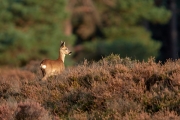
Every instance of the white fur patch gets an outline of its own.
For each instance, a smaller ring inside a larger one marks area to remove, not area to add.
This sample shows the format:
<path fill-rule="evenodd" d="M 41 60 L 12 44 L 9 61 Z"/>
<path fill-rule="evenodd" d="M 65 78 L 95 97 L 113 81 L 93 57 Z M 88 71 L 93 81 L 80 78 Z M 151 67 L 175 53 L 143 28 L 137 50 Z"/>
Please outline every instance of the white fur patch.
<path fill-rule="evenodd" d="M 46 65 L 41 64 L 41 68 L 45 69 L 46 67 Z"/>

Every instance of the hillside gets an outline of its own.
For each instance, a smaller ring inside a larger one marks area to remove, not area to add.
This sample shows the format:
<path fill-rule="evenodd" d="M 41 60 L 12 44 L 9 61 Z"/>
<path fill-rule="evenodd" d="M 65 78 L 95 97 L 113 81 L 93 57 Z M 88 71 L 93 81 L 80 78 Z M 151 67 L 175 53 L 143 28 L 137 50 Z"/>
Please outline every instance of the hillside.
<path fill-rule="evenodd" d="M 169 60 L 164 64 L 155 62 L 153 58 L 151 58 L 146 62 L 142 62 L 131 60 L 128 58 L 121 58 L 117 55 L 111 55 L 97 62 L 89 62 L 85 60 L 83 63 L 76 66 L 67 68 L 61 75 L 52 77 L 45 82 L 39 80 L 42 76 L 39 70 L 39 62 L 32 62 L 23 68 L 0 68 L 0 119 L 9 120 L 47 120 L 56 119 L 54 120 L 65 119 L 81 120 L 90 119 L 113 119 L 136 120 L 145 120 L 162 119 L 166 120 L 171 119 L 180 119 L 180 60 L 173 61 Z"/>

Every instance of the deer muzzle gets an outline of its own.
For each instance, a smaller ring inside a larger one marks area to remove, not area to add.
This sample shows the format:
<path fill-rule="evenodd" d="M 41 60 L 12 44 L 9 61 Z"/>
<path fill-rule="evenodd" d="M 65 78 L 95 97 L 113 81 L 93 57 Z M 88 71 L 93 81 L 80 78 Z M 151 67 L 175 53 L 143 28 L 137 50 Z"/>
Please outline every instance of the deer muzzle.
<path fill-rule="evenodd" d="M 69 52 L 68 55 L 71 55 L 72 53 L 73 52 Z"/>

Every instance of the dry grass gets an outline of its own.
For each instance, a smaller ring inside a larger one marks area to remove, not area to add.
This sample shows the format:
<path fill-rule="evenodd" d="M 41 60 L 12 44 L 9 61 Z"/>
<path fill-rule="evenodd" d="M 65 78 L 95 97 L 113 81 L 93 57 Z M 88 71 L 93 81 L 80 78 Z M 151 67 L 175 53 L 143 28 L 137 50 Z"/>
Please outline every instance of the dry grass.
<path fill-rule="evenodd" d="M 133 61 L 128 58 L 121 59 L 118 55 L 111 55 L 97 62 L 88 63 L 88 60 L 77 66 L 67 69 L 61 75 L 52 77 L 45 82 L 38 80 L 42 77 L 38 67 L 39 62 L 34 61 L 22 69 L 12 69 L 8 68 L 0 70 L 0 118 L 6 120 L 27 119 L 42 119 L 46 120 L 53 119 L 73 119 L 77 120 L 94 119 L 104 119 L 145 120 L 161 119 L 166 120 L 172 119 L 173 120 L 180 119 L 180 60 L 172 61 L 170 60 L 163 64 L 155 62 L 153 58 L 151 58 L 146 62 Z"/>

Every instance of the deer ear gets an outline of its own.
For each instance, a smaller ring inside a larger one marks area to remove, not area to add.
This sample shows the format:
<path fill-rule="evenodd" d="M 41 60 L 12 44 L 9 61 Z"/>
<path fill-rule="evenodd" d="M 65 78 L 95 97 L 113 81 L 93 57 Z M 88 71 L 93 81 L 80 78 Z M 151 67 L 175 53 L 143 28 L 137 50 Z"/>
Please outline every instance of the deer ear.
<path fill-rule="evenodd" d="M 61 47 L 64 47 L 65 46 L 65 42 L 61 41 Z"/>

